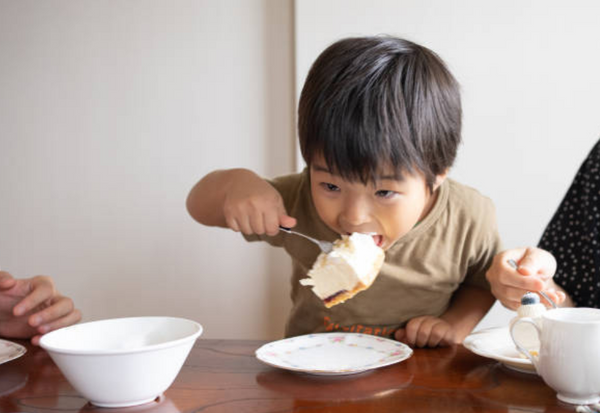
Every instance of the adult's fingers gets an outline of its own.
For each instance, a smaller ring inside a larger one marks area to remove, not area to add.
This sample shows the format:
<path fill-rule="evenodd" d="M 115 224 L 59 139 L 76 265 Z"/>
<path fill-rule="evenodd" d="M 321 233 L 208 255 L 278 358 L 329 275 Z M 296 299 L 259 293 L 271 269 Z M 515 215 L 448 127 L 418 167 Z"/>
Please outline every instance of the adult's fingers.
<path fill-rule="evenodd" d="M 40 308 L 40 310 L 30 315 L 27 322 L 33 327 L 37 327 L 51 323 L 55 320 L 57 320 L 73 312 L 74 308 L 73 301 L 69 298 L 58 295 L 53 297 L 49 305 Z"/>
<path fill-rule="evenodd" d="M 20 316 L 25 314 L 41 305 L 45 304 L 47 300 L 51 299 L 56 293 L 52 279 L 46 276 L 36 276 L 31 279 L 25 280 L 18 280 L 20 292 L 24 298 L 14 307 L 13 312 L 14 316 Z"/>
<path fill-rule="evenodd" d="M 12 276 L 11 274 L 5 271 L 0 271 L 0 290 L 4 290 L 12 288 L 15 285 L 16 281 Z"/>
<path fill-rule="evenodd" d="M 45 334 L 51 331 L 74 324 L 81 320 L 81 313 L 78 309 L 74 309 L 62 317 L 57 319 L 52 319 L 51 321 L 37 327 L 37 329 L 40 333 Z"/>
<path fill-rule="evenodd" d="M 544 290 L 544 293 L 549 296 L 549 297 L 554 303 L 558 305 L 564 302 L 566 298 L 566 296 L 564 292 L 556 290 L 557 289 L 546 289 L 548 290 Z M 545 298 L 540 295 L 540 298 L 541 302 L 548 306 L 552 306 L 552 303 L 548 302 Z"/>
<path fill-rule="evenodd" d="M 504 299 L 500 300 L 499 300 L 504 307 L 510 310 L 516 311 L 519 308 L 520 304 L 520 299 L 519 301 Z"/>
<path fill-rule="evenodd" d="M 522 272 L 521 267 L 514 269 L 512 265 L 508 263 L 508 259 L 504 259 L 498 263 L 499 267 L 495 275 L 498 279 L 500 285 L 507 287 L 530 291 L 538 291 L 544 287 L 545 281 L 540 277 L 529 276 L 536 273 L 527 274 Z"/>
<path fill-rule="evenodd" d="M 556 259 L 547 251 L 537 248 L 527 248 L 525 253 L 521 260 L 517 261 L 519 266 L 518 271 L 524 275 L 536 275 L 545 280 L 552 278 L 556 270 Z"/>
<path fill-rule="evenodd" d="M 492 293 L 495 297 L 499 297 L 499 299 L 503 305 L 507 308 L 512 310 L 516 310 L 520 305 L 520 301 L 522 296 L 527 292 L 533 290 L 512 287 L 503 285 L 505 286 L 498 286 L 493 289 Z"/>
<path fill-rule="evenodd" d="M 38 330 L 41 334 L 32 337 L 31 342 L 35 345 L 39 345 L 39 342 L 43 334 L 65 327 L 69 326 L 78 322 L 81 320 L 81 312 L 77 309 L 58 320 L 53 321 L 53 322 L 39 327 Z"/>

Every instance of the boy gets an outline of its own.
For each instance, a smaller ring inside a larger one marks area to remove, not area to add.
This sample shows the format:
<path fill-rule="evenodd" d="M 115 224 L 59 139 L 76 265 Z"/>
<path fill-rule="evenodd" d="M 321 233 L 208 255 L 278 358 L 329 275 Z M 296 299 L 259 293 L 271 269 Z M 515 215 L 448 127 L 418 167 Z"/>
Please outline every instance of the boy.
<path fill-rule="evenodd" d="M 389 336 L 419 347 L 461 343 L 494 302 L 484 275 L 500 245 L 492 202 L 473 190 L 446 178 L 460 142 L 461 108 L 458 85 L 441 60 L 430 50 L 408 41 L 391 37 L 346 38 L 333 44 L 320 55 L 310 70 L 299 102 L 298 125 L 301 150 L 307 167 L 303 172 L 267 181 L 248 170 L 236 169 L 211 172 L 191 190 L 186 204 L 192 217 L 205 225 L 227 227 L 244 233 L 248 240 L 263 240 L 286 249 L 293 261 L 292 292 L 293 307 L 286 326 L 286 336 L 337 330 Z M 372 233 L 375 242 L 386 251 L 386 260 L 377 278 L 370 288 L 343 304 L 327 309 L 310 289 L 300 285 L 319 253 L 318 248 L 300 237 L 278 233 L 278 225 L 290 227 L 315 238 L 332 241 L 341 235 L 355 232 Z"/>

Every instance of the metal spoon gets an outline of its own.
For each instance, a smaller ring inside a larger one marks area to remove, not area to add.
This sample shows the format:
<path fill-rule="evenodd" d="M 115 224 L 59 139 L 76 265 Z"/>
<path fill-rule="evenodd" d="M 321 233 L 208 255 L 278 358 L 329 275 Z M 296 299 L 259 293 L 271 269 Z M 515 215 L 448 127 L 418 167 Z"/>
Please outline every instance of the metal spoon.
<path fill-rule="evenodd" d="M 285 232 L 303 237 L 314 243 L 318 245 L 322 252 L 327 253 L 331 252 L 333 248 L 333 243 L 321 240 L 318 240 L 301 233 L 294 231 L 291 228 L 280 226 L 279 227 L 280 230 Z"/>
<path fill-rule="evenodd" d="M 545 299 L 549 302 L 554 309 L 558 308 L 557 304 L 544 292 L 541 290 L 537 292 Z M 518 269 L 518 265 L 515 260 L 511 259 L 507 261 L 510 266 L 516 270 Z"/>

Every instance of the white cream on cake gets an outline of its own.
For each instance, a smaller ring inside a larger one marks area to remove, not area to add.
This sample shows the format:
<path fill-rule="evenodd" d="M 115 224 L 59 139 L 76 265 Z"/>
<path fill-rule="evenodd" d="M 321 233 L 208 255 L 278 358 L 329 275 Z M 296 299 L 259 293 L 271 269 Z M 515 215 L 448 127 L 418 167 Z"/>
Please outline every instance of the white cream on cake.
<path fill-rule="evenodd" d="M 308 273 L 309 278 L 301 279 L 300 283 L 305 286 L 312 286 L 313 291 L 324 303 L 328 308 L 343 302 L 352 297 L 359 292 L 369 288 L 377 276 L 385 258 L 384 251 L 376 245 L 371 235 L 359 233 L 354 233 L 349 236 L 343 235 L 341 239 L 334 242 L 333 250 L 327 254 L 321 252 L 312 268 Z"/>

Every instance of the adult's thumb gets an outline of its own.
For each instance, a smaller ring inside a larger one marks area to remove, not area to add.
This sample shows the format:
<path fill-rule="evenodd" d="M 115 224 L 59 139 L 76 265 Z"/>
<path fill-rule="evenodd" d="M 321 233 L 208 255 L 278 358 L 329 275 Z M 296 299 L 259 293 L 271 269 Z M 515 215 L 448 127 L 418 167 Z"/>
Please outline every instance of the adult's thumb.
<path fill-rule="evenodd" d="M 556 259 L 548 252 L 538 248 L 528 248 L 525 254 L 519 263 L 519 272 L 524 275 L 537 275 L 543 278 L 550 278 L 553 276 L 556 269 Z"/>

